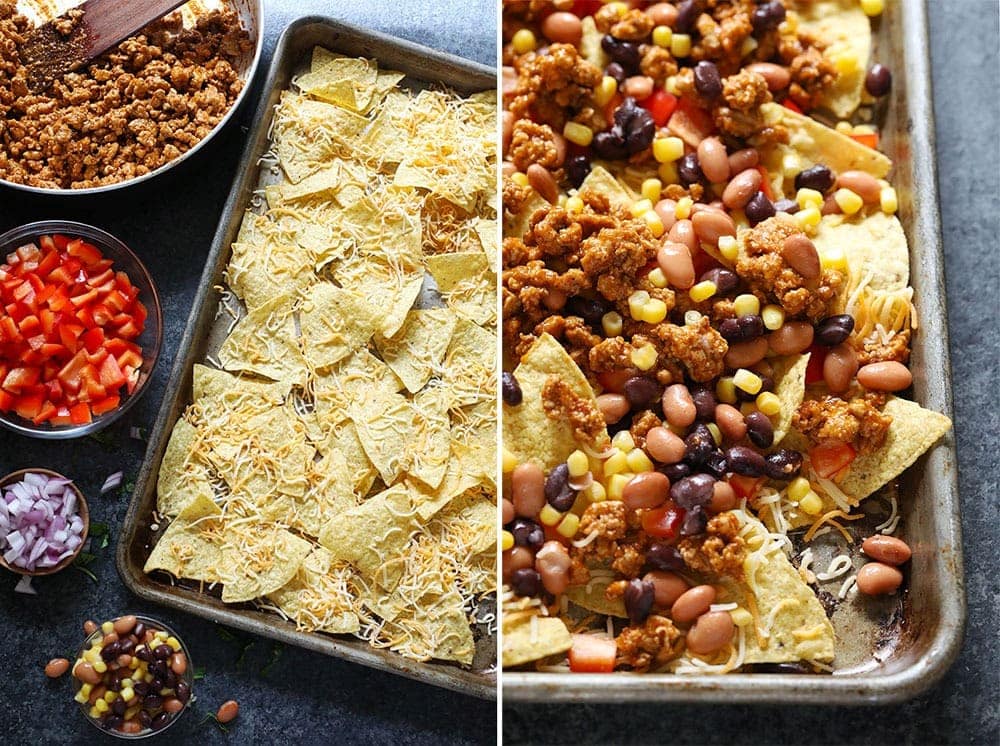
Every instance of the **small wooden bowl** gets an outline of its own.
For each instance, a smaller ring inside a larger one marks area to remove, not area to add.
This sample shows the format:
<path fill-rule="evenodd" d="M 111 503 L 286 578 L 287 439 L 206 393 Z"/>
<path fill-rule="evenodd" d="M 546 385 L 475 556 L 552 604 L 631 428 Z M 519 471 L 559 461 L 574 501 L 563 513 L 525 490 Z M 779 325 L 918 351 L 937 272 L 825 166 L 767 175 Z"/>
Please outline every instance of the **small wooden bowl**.
<path fill-rule="evenodd" d="M 83 527 L 81 535 L 81 544 L 73 554 L 65 558 L 55 566 L 48 568 L 42 568 L 31 571 L 8 564 L 0 551 L 0 567 L 20 575 L 37 576 L 51 575 L 64 569 L 73 563 L 82 550 L 88 537 L 89 529 L 89 509 L 83 494 L 76 484 L 71 482 L 69 485 L 76 495 L 77 499 L 77 511 L 83 523 Z M 15 471 L 0 479 L 0 493 L 10 484 L 21 481 L 27 473 L 38 473 L 54 478 L 63 479 L 67 478 L 56 472 L 42 468 L 32 468 Z"/>

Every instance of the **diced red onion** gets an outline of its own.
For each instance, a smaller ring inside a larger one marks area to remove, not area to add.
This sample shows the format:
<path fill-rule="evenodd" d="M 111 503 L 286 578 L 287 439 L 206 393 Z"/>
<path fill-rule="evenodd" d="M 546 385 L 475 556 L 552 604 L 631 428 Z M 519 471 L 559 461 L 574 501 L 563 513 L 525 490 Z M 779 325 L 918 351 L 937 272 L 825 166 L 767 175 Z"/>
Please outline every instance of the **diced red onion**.
<path fill-rule="evenodd" d="M 0 549 L 7 564 L 29 571 L 42 567 L 51 567 L 74 553 L 82 543 L 83 522 L 77 511 L 77 498 L 67 479 L 51 477 L 40 473 L 27 473 L 22 480 L 7 487 L 0 503 Z"/>
<path fill-rule="evenodd" d="M 123 471 L 118 471 L 108 476 L 100 490 L 100 494 L 105 494 L 121 485 L 123 477 Z"/>

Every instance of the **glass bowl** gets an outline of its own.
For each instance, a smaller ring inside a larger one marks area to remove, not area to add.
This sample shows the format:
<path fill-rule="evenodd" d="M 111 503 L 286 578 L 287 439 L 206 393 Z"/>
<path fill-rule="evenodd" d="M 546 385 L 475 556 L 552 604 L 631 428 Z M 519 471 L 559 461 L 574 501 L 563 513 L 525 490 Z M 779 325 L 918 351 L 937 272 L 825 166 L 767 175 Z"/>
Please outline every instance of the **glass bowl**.
<path fill-rule="evenodd" d="M 147 314 L 144 331 L 135 341 L 141 346 L 143 359 L 136 386 L 131 394 L 123 393 L 121 403 L 113 410 L 93 417 L 91 422 L 79 425 L 66 425 L 54 426 L 48 423 L 37 425 L 13 412 L 0 412 L 0 425 L 19 434 L 42 439 L 70 439 L 84 436 L 100 431 L 124 415 L 135 403 L 146 389 L 160 352 L 162 337 L 162 313 L 159 297 L 148 271 L 136 255 L 121 241 L 105 231 L 87 224 L 71 221 L 48 220 L 26 224 L 0 235 L 0 258 L 4 258 L 18 247 L 27 242 L 37 242 L 41 236 L 56 233 L 82 238 L 97 246 L 105 257 L 113 261 L 113 269 L 125 272 L 134 286 L 139 289 L 139 300 L 146 306 Z"/>
<path fill-rule="evenodd" d="M 137 625 L 140 623 L 151 629 L 165 632 L 169 638 L 174 638 L 180 644 L 180 651 L 186 658 L 187 663 L 185 672 L 177 677 L 179 681 L 185 682 L 190 692 L 188 699 L 180 710 L 173 714 L 164 726 L 156 730 L 146 727 L 136 733 L 129 733 L 108 727 L 99 719 L 91 716 L 91 705 L 89 701 L 79 702 L 81 712 L 88 721 L 103 733 L 126 740 L 133 740 L 145 738 L 165 732 L 190 708 L 194 700 L 193 690 L 194 670 L 189 650 L 175 631 L 161 621 L 142 615 L 128 615 L 135 617 Z M 99 627 L 85 639 L 72 664 L 72 670 L 76 668 L 76 663 L 95 642 L 100 642 L 105 635 L 102 626 Z M 84 683 L 73 675 L 71 679 L 74 685 L 74 695 L 80 694 Z M 112 624 L 123 616 L 110 621 Z"/>

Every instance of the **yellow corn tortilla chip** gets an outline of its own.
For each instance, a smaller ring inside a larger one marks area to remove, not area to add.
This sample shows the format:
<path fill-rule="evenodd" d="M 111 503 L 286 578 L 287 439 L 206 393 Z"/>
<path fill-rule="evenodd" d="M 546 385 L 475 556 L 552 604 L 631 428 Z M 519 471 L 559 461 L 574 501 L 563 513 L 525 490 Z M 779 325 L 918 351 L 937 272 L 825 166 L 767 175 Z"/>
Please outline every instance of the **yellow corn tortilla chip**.
<path fill-rule="evenodd" d="M 496 333 L 485 329 L 467 319 L 459 318 L 443 360 L 441 378 L 445 389 L 450 396 L 449 406 L 455 407 L 495 401 L 497 384 L 496 367 Z"/>
<path fill-rule="evenodd" d="M 524 356 L 514 373 L 524 395 L 521 404 L 514 406 L 504 404 L 502 414 L 504 447 L 512 453 L 519 463 L 534 462 L 547 472 L 566 460 L 567 456 L 579 447 L 570 423 L 563 419 L 554 419 L 547 416 L 542 406 L 541 393 L 548 379 L 553 376 L 560 378 L 579 396 L 596 408 L 596 401 L 592 388 L 580 370 L 561 345 L 550 335 L 543 333 Z M 607 441 L 606 430 L 597 440 Z"/>
<path fill-rule="evenodd" d="M 342 154 L 347 155 L 358 142 L 368 123 L 367 118 L 335 105 L 310 99 L 304 95 L 287 92 L 282 94 L 274 119 L 272 131 L 275 152 L 282 170 L 292 183 L 297 183 L 321 168 L 332 158 Z"/>
<path fill-rule="evenodd" d="M 403 383 L 395 373 L 381 360 L 364 348 L 355 352 L 324 371 L 315 373 L 312 379 L 312 390 L 316 414 L 324 422 L 336 423 L 348 418 L 348 410 L 352 402 L 362 396 L 365 389 L 375 388 L 388 393 L 395 393 L 404 388 Z"/>
<path fill-rule="evenodd" d="M 499 268 L 498 263 L 499 261 L 498 224 L 495 219 L 488 220 L 483 218 L 477 218 L 473 224 L 475 232 L 478 237 L 491 272 L 497 275 Z"/>
<path fill-rule="evenodd" d="M 311 368 L 325 368 L 338 362 L 366 344 L 379 324 L 379 311 L 359 293 L 337 287 L 330 283 L 319 283 L 311 288 L 299 314 L 303 353 Z"/>
<path fill-rule="evenodd" d="M 778 414 L 771 419 L 774 430 L 774 445 L 779 445 L 791 426 L 792 418 L 802 402 L 804 396 L 806 371 L 810 354 L 802 354 L 772 359 L 773 377 L 775 384 L 774 392 L 780 401 L 780 409 Z"/>
<path fill-rule="evenodd" d="M 437 487 L 431 488 L 424 484 L 417 481 L 407 481 L 406 484 L 410 490 L 416 506 L 416 511 L 422 521 L 428 521 L 439 512 L 453 500 L 478 486 L 479 480 L 467 472 L 456 457 L 449 462 L 443 479 Z"/>
<path fill-rule="evenodd" d="M 601 614 L 624 618 L 628 617 L 622 598 L 608 599 L 605 594 L 608 585 L 612 582 L 612 578 L 599 577 L 591 579 L 588 583 L 567 588 L 566 595 L 572 603 L 586 610 Z"/>
<path fill-rule="evenodd" d="M 461 534 L 464 549 L 471 555 L 489 551 L 496 548 L 496 526 L 497 510 L 495 502 L 486 498 L 478 491 L 469 491 L 454 500 L 435 516 L 433 528 L 445 533 Z"/>
<path fill-rule="evenodd" d="M 579 188 L 580 195 L 590 192 L 605 196 L 613 207 L 620 207 L 625 208 L 631 206 L 635 200 L 629 190 L 605 168 L 601 166 L 594 166 Z"/>
<path fill-rule="evenodd" d="M 414 439 L 415 420 L 413 408 L 408 400 L 401 395 L 373 389 L 363 392 L 363 397 L 356 400 L 349 410 L 349 416 L 357 428 L 358 437 L 367 455 L 387 485 L 395 482 L 410 466 L 406 453 L 407 446 Z"/>
<path fill-rule="evenodd" d="M 466 474 L 476 479 L 478 484 L 495 489 L 496 467 L 497 424 L 493 402 L 484 402 L 474 406 L 452 411 L 451 446 L 453 458 L 457 460 Z"/>
<path fill-rule="evenodd" d="M 209 496 L 197 493 L 180 511 L 160 538 L 144 565 L 143 572 L 149 573 L 155 570 L 163 570 L 178 578 L 185 578 L 207 582 L 220 581 L 225 559 L 224 538 L 219 530 L 221 526 L 221 510 Z"/>
<path fill-rule="evenodd" d="M 314 97 L 355 112 L 367 110 L 375 89 L 377 78 L 377 67 L 362 58 L 333 57 L 325 60 L 309 72 L 296 78 L 294 82 L 300 90 Z"/>
<path fill-rule="evenodd" d="M 503 235 L 510 237 L 520 237 L 524 235 L 529 226 L 531 218 L 538 210 L 547 206 L 548 202 L 534 191 L 523 204 L 517 213 L 511 213 L 505 209 L 503 223 Z"/>
<path fill-rule="evenodd" d="M 454 589 L 449 589 L 442 594 L 428 593 L 416 600 L 410 615 L 400 615 L 389 625 L 401 631 L 400 641 L 390 648 L 395 651 L 403 652 L 410 657 L 422 660 L 432 658 L 455 661 L 471 666 L 475 652 L 475 644 L 462 598 Z"/>
<path fill-rule="evenodd" d="M 283 404 L 291 391 L 291 384 L 287 381 L 272 382 L 261 380 L 256 380 L 199 364 L 194 364 L 193 369 L 192 399 L 196 401 L 203 399 L 214 399 L 233 405 L 247 404 L 260 406 L 261 410 Z"/>
<path fill-rule="evenodd" d="M 478 277 L 489 271 L 489 263 L 482 252 L 457 252 L 453 253 L 433 255 L 427 258 L 427 270 L 434 279 L 440 293 L 446 294 L 451 292 L 471 278 Z"/>
<path fill-rule="evenodd" d="M 173 429 L 161 462 L 157 482 L 157 511 L 164 516 L 172 517 L 177 515 L 185 505 L 194 498 L 202 497 L 212 500 L 214 493 L 211 485 L 209 473 L 198 452 L 198 434 L 195 427 L 182 418 L 177 421 Z"/>
<path fill-rule="evenodd" d="M 255 526 L 253 530 L 245 532 L 248 543 L 231 544 L 227 539 L 227 554 L 230 560 L 219 575 L 223 584 L 222 599 L 224 603 L 238 603 L 265 596 L 287 584 L 295 575 L 312 548 L 312 544 L 288 531 L 271 526 Z"/>
<path fill-rule="evenodd" d="M 451 454 L 451 424 L 447 409 L 446 394 L 441 388 L 428 388 L 414 396 L 412 408 L 413 422 L 410 439 L 402 443 L 396 443 L 396 448 L 403 446 L 409 474 L 432 488 L 439 486 L 445 475 Z"/>
<path fill-rule="evenodd" d="M 334 276 L 339 284 L 362 296 L 371 308 L 377 309 L 380 320 L 375 330 L 385 336 L 392 336 L 399 330 L 418 296 L 424 280 L 424 267 L 418 244 L 415 254 L 400 255 L 397 259 L 359 255 L 336 266 Z"/>
<path fill-rule="evenodd" d="M 252 244 L 233 243 L 232 256 L 226 271 L 227 284 L 251 312 L 265 305 L 276 296 L 287 293 L 297 296 L 317 280 L 312 268 L 311 256 L 303 260 L 303 250 L 297 245 L 267 243 L 262 249 Z"/>
<path fill-rule="evenodd" d="M 339 451 L 346 459 L 352 479 L 351 484 L 356 494 L 364 496 L 369 492 L 378 474 L 377 470 L 365 452 L 355 424 L 348 419 L 328 426 L 324 440 L 316 445 L 317 451 L 325 457 L 335 450 Z"/>
<path fill-rule="evenodd" d="M 535 617 L 535 621 L 525 616 L 519 616 L 513 621 L 508 621 L 509 615 L 504 615 L 503 624 L 503 637 L 502 664 L 504 668 L 517 666 L 536 660 L 568 651 L 572 645 L 572 637 L 562 620 L 554 617 Z"/>
<path fill-rule="evenodd" d="M 438 369 L 450 344 L 457 320 L 456 316 L 447 308 L 422 309 L 408 312 L 402 327 L 391 337 L 376 336 L 375 344 L 383 361 L 393 370 L 411 394 L 418 392 Z"/>
<path fill-rule="evenodd" d="M 301 385 L 305 379 L 306 363 L 297 343 L 293 313 L 294 298 L 281 294 L 241 319 L 219 350 L 218 358 L 225 370 L 250 372 L 276 381 L 287 381 Z"/>
<path fill-rule="evenodd" d="M 331 553 L 323 547 L 313 547 L 293 578 L 285 585 L 268 595 L 268 599 L 295 621 L 298 629 L 304 631 L 318 630 L 336 634 L 357 632 L 360 628 L 360 621 L 353 608 L 353 598 L 344 577 L 350 574 L 350 568 L 344 565 L 330 569 L 333 562 Z"/>

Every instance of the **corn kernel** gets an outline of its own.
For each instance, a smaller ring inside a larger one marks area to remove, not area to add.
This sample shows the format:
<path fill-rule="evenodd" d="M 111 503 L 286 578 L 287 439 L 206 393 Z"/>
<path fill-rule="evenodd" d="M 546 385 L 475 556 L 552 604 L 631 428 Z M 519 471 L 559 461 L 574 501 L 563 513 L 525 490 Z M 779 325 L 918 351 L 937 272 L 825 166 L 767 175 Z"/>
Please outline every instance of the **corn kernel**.
<path fill-rule="evenodd" d="M 96 672 L 101 673 L 105 673 L 107 670 L 107 664 L 103 660 L 99 660 L 92 663 L 92 666 Z"/>
<path fill-rule="evenodd" d="M 92 719 L 99 719 L 102 713 L 95 707 L 91 706 L 89 710 L 89 714 Z"/>
<path fill-rule="evenodd" d="M 617 82 L 615 78 L 606 75 L 602 79 L 601 83 L 595 88 L 593 95 L 594 100 L 597 105 L 602 107 L 609 103 L 617 92 Z"/>
<path fill-rule="evenodd" d="M 682 92 L 678 83 L 677 75 L 668 76 L 664 84 L 664 87 L 667 92 L 675 96 L 681 96 Z"/>
<path fill-rule="evenodd" d="M 564 125 L 563 135 L 565 139 L 579 146 L 586 147 L 590 145 L 594 135 L 593 130 L 589 127 L 577 122 L 569 121 Z"/>
<path fill-rule="evenodd" d="M 660 199 L 662 188 L 662 184 L 660 180 L 655 178 L 648 178 L 643 181 L 641 187 L 641 193 L 644 198 L 648 200 L 654 205 Z"/>
<path fill-rule="evenodd" d="M 680 183 L 679 173 L 675 162 L 660 163 L 657 169 L 658 178 L 665 184 L 676 184 Z"/>
<path fill-rule="evenodd" d="M 630 357 L 632 364 L 643 371 L 647 371 L 653 368 L 656 363 L 658 356 L 656 349 L 652 344 L 647 343 L 640 348 L 632 352 Z"/>
<path fill-rule="evenodd" d="M 632 318 L 637 318 L 645 304 L 650 300 L 649 292 L 638 290 L 631 294 L 628 298 L 629 311 Z"/>
<path fill-rule="evenodd" d="M 176 652 L 181 650 L 181 645 L 178 639 L 172 636 L 168 636 L 166 640 L 166 644 L 172 648 Z"/>
<path fill-rule="evenodd" d="M 165 642 L 168 636 L 168 633 L 164 631 L 159 631 L 154 634 L 154 638 L 162 642 Z"/>
<path fill-rule="evenodd" d="M 587 456 L 583 451 L 575 450 L 567 458 L 567 462 L 568 472 L 570 477 L 583 477 L 590 469 L 589 460 Z"/>
<path fill-rule="evenodd" d="M 665 227 L 659 215 L 653 210 L 649 210 L 642 215 L 641 218 L 645 223 L 647 227 L 655 238 L 660 238 L 666 231 Z"/>
<path fill-rule="evenodd" d="M 738 607 L 730 612 L 733 623 L 738 627 L 746 627 L 753 623 L 753 616 L 749 611 L 741 607 Z"/>
<path fill-rule="evenodd" d="M 765 328 L 772 331 L 779 329 L 784 325 L 785 317 L 784 309 L 780 306 L 773 304 L 768 304 L 761 310 L 761 315 Z"/>
<path fill-rule="evenodd" d="M 693 302 L 701 302 L 713 296 L 717 290 L 716 284 L 711 281 L 708 280 L 697 283 L 689 289 L 689 296 Z"/>
<path fill-rule="evenodd" d="M 504 530 L 502 533 L 502 538 L 501 545 L 502 551 L 506 551 L 510 549 L 514 546 L 515 542 L 514 538 L 511 532 Z"/>
<path fill-rule="evenodd" d="M 81 685 L 80 691 L 83 692 L 86 697 L 89 697 L 93 687 L 93 685 L 86 683 Z"/>
<path fill-rule="evenodd" d="M 758 395 L 756 402 L 757 408 L 768 417 L 772 417 L 780 413 L 781 407 L 781 401 L 777 395 L 771 392 L 763 392 Z"/>
<path fill-rule="evenodd" d="M 792 152 L 788 152 L 782 157 L 781 166 L 781 171 L 786 178 L 792 178 L 802 170 L 802 162 L 798 155 Z"/>
<path fill-rule="evenodd" d="M 731 263 L 735 263 L 738 253 L 738 243 L 736 238 L 732 236 L 721 236 L 718 243 L 719 252 L 725 260 Z"/>
<path fill-rule="evenodd" d="M 754 395 L 760 392 L 762 385 L 762 379 L 756 374 L 746 369 L 740 368 L 734 375 L 733 380 L 736 387 L 745 392 Z"/>
<path fill-rule="evenodd" d="M 686 34 L 673 34 L 671 39 L 670 50 L 672 55 L 676 58 L 683 58 L 688 56 L 691 51 L 691 37 Z"/>
<path fill-rule="evenodd" d="M 883 212 L 887 214 L 895 214 L 898 209 L 898 199 L 896 191 L 893 187 L 889 186 L 881 189 L 880 194 L 880 207 Z"/>
<path fill-rule="evenodd" d="M 841 120 L 836 123 L 834 128 L 838 132 L 842 134 L 849 135 L 853 133 L 853 126 L 849 121 Z"/>
<path fill-rule="evenodd" d="M 102 623 L 101 628 L 102 632 L 106 635 L 111 633 L 113 630 L 113 622 L 109 621 L 105 621 L 107 622 Z"/>
<path fill-rule="evenodd" d="M 607 493 L 607 498 L 613 500 L 620 500 L 622 496 L 624 488 L 632 478 L 632 474 L 615 474 L 608 480 Z"/>
<path fill-rule="evenodd" d="M 118 696 L 119 696 L 118 692 L 112 691 L 107 691 L 104 696 L 103 699 L 109 704 L 113 703 Z"/>
<path fill-rule="evenodd" d="M 75 701 L 82 704 L 87 702 L 88 697 L 81 692 L 83 691 L 78 691 L 74 697 Z"/>
<path fill-rule="evenodd" d="M 726 376 L 719 379 L 716 385 L 716 398 L 720 403 L 735 404 L 738 400 L 734 382 L 732 377 Z"/>
<path fill-rule="evenodd" d="M 576 535 L 580 524 L 580 517 L 573 513 L 568 513 L 558 525 L 556 529 L 558 533 L 567 538 L 571 538 Z"/>
<path fill-rule="evenodd" d="M 525 173 L 521 172 L 516 172 L 510 177 L 513 182 L 519 186 L 525 187 L 529 185 L 528 177 Z"/>
<path fill-rule="evenodd" d="M 812 207 L 808 207 L 797 212 L 793 216 L 800 228 L 804 229 L 817 227 L 822 219 L 822 215 L 819 209 Z"/>
<path fill-rule="evenodd" d="M 845 50 L 835 56 L 833 60 L 834 67 L 841 76 L 850 75 L 858 70 L 859 65 L 857 56 L 853 51 Z"/>
<path fill-rule="evenodd" d="M 881 15 L 884 10 L 884 0 L 861 0 L 860 4 L 863 12 L 870 17 L 875 17 Z"/>
<path fill-rule="evenodd" d="M 653 140 L 652 151 L 655 159 L 660 163 L 672 163 L 683 157 L 684 153 L 684 142 L 678 137 L 669 137 L 657 138 Z"/>
<path fill-rule="evenodd" d="M 536 49 L 537 42 L 535 36 L 531 30 L 524 28 L 516 32 L 512 38 L 511 42 L 514 50 L 517 54 L 525 54 Z"/>
<path fill-rule="evenodd" d="M 689 310 L 684 313 L 684 319 L 685 325 L 691 326 L 698 325 L 703 317 L 703 316 L 699 311 L 692 309 Z"/>
<path fill-rule="evenodd" d="M 643 451 L 639 448 L 635 448 L 627 454 L 627 462 L 631 471 L 635 473 L 640 473 L 652 471 L 654 467 L 653 463 Z"/>
<path fill-rule="evenodd" d="M 98 713 L 102 714 L 109 711 L 110 707 L 108 702 L 105 699 L 101 698 L 95 702 L 93 707 Z"/>
<path fill-rule="evenodd" d="M 648 281 L 655 287 L 660 288 L 666 288 L 669 283 L 663 272 L 659 267 L 655 267 L 647 276 Z"/>
<path fill-rule="evenodd" d="M 661 322 L 666 318 L 668 309 L 664 301 L 652 297 L 640 310 L 638 315 L 633 317 L 638 320 L 653 324 L 657 324 Z"/>
<path fill-rule="evenodd" d="M 605 460 L 603 467 L 603 475 L 610 476 L 624 472 L 627 468 L 627 461 L 625 453 L 621 450 L 617 450 Z"/>
<path fill-rule="evenodd" d="M 83 653 L 83 659 L 88 662 L 92 663 L 100 659 L 100 646 L 87 650 Z"/>
<path fill-rule="evenodd" d="M 744 58 L 748 56 L 758 48 L 758 41 L 752 37 L 748 37 L 741 43 L 740 57 Z"/>
<path fill-rule="evenodd" d="M 820 254 L 821 265 L 823 269 L 836 270 L 845 273 L 848 271 L 846 256 L 842 248 L 838 247 L 830 247 Z"/>
<path fill-rule="evenodd" d="M 679 220 L 687 219 L 690 216 L 693 205 L 693 199 L 689 195 L 678 200 L 675 207 L 675 217 Z"/>
<path fill-rule="evenodd" d="M 632 450 L 635 446 L 633 438 L 628 430 L 621 430 L 612 437 L 611 442 L 612 447 L 626 453 Z"/>
<path fill-rule="evenodd" d="M 822 511 L 823 505 L 822 499 L 814 491 L 810 490 L 798 503 L 800 510 L 809 515 L 817 515 Z"/>
<path fill-rule="evenodd" d="M 821 210 L 824 199 L 823 194 L 816 190 L 808 188 L 800 188 L 796 194 L 796 201 L 800 208 L 804 209 L 811 206 Z"/>
<path fill-rule="evenodd" d="M 804 498 L 811 490 L 811 486 L 808 480 L 803 477 L 797 477 L 790 482 L 787 488 L 787 496 L 789 500 L 797 502 Z"/>
<path fill-rule="evenodd" d="M 834 194 L 834 200 L 845 215 L 852 215 L 858 212 L 863 207 L 864 201 L 859 195 L 847 188 L 840 188 Z"/>
<path fill-rule="evenodd" d="M 638 217 L 651 210 L 653 206 L 651 201 L 647 199 L 641 199 L 631 204 L 630 211 L 633 217 Z"/>
<path fill-rule="evenodd" d="M 608 8 L 614 12 L 617 16 L 619 18 L 623 17 L 628 11 L 628 4 L 619 0 L 612 2 L 607 2 Z"/>
<path fill-rule="evenodd" d="M 551 505 L 546 504 L 539 513 L 539 521 L 544 525 L 552 527 L 557 525 L 563 519 L 563 514 L 556 510 Z"/>
<path fill-rule="evenodd" d="M 511 473 L 518 464 L 516 456 L 504 446 L 502 456 L 502 467 L 503 473 L 507 474 Z"/>
<path fill-rule="evenodd" d="M 582 212 L 584 208 L 584 203 L 582 199 L 577 196 L 571 196 L 566 199 L 565 208 L 569 213 L 574 214 Z"/>
<path fill-rule="evenodd" d="M 734 311 L 738 317 L 749 315 L 757 315 L 760 311 L 760 303 L 757 297 L 752 294 L 740 294 L 734 300 Z"/>
<path fill-rule="evenodd" d="M 581 517 L 591 503 L 589 496 L 586 492 L 581 491 L 577 496 L 572 507 L 569 511 Z"/>
<path fill-rule="evenodd" d="M 134 682 L 131 678 L 126 678 L 121 680 L 120 685 L 122 689 L 123 693 L 126 688 L 132 687 Z"/>
<path fill-rule="evenodd" d="M 590 501 L 595 502 L 599 502 L 604 501 L 607 497 L 607 493 L 603 484 L 599 482 L 595 481 L 585 491 Z"/>
<path fill-rule="evenodd" d="M 652 40 L 655 45 L 662 48 L 669 49 L 671 45 L 673 34 L 672 30 L 669 26 L 662 25 L 654 27 L 652 34 Z"/>
<path fill-rule="evenodd" d="M 134 671 L 138 666 L 140 662 L 137 658 L 133 657 L 129 664 L 129 669 L 130 667 Z"/>
<path fill-rule="evenodd" d="M 717 447 L 722 444 L 722 436 L 721 431 L 715 423 L 711 422 L 707 424 L 707 428 L 710 432 Z"/>
<path fill-rule="evenodd" d="M 614 337 L 621 334 L 623 326 L 623 320 L 620 314 L 614 311 L 610 311 L 602 316 L 602 327 L 604 332 L 607 337 Z"/>

